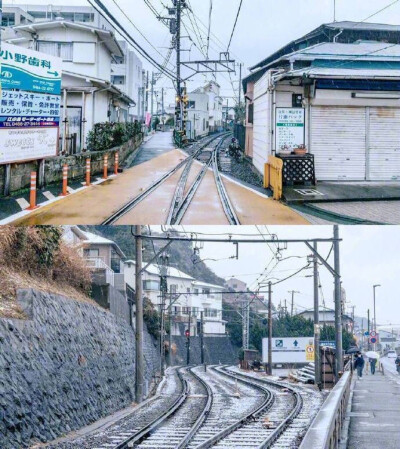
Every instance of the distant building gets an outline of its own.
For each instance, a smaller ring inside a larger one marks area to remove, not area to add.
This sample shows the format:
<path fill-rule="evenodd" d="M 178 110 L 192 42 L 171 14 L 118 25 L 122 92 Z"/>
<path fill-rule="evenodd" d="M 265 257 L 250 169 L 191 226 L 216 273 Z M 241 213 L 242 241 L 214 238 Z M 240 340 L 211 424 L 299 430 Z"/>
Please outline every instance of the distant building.
<path fill-rule="evenodd" d="M 246 292 L 247 290 L 247 284 L 244 282 L 236 278 L 231 278 L 226 281 L 226 285 L 231 289 L 238 292 Z"/>
<path fill-rule="evenodd" d="M 210 81 L 202 88 L 204 92 L 208 94 L 209 98 L 209 128 L 211 132 L 221 131 L 223 126 L 223 119 L 222 110 L 223 100 L 220 94 L 220 85 L 214 81 Z"/>
<path fill-rule="evenodd" d="M 400 137 L 400 25 L 344 22 L 335 22 L 322 25 L 308 34 L 290 42 L 252 67 L 251 72 L 243 81 L 244 94 L 246 99 L 246 155 L 252 158 L 254 166 L 262 174 L 269 156 L 278 154 L 284 150 L 289 151 L 303 145 L 314 156 L 315 174 L 318 181 L 391 181 L 400 180 L 400 153 L 397 148 Z"/>
<path fill-rule="evenodd" d="M 335 310 L 324 307 L 320 307 L 319 312 L 319 321 L 321 325 L 331 326 L 335 326 Z M 314 320 L 314 309 L 308 309 L 296 314 L 297 316 L 301 316 L 306 319 Z M 350 328 L 353 326 L 353 321 L 351 317 L 343 313 L 342 320 L 343 326 Z"/>
<path fill-rule="evenodd" d="M 207 93 L 198 90 L 188 94 L 188 100 L 189 98 L 187 109 L 188 115 L 186 127 L 186 134 L 188 138 L 193 140 L 209 135 L 209 97 Z"/>
<path fill-rule="evenodd" d="M 209 335 L 225 335 L 225 322 L 222 318 L 222 293 L 224 287 L 206 283 L 196 280 L 189 275 L 173 267 L 168 267 L 167 281 L 168 293 L 165 306 L 166 311 L 169 306 L 169 302 L 171 299 L 171 308 L 173 316 L 172 331 L 172 335 L 183 335 L 189 324 L 189 311 L 191 315 L 191 336 L 199 335 L 201 315 L 203 311 L 204 334 Z M 162 307 L 162 299 L 160 291 L 160 273 L 157 266 L 150 264 L 143 272 L 142 276 L 143 286 L 143 295 L 151 301 L 159 312 Z M 124 264 L 124 269 L 125 279 L 128 286 L 133 289 L 135 288 L 135 261 L 131 260 L 127 260 Z"/>

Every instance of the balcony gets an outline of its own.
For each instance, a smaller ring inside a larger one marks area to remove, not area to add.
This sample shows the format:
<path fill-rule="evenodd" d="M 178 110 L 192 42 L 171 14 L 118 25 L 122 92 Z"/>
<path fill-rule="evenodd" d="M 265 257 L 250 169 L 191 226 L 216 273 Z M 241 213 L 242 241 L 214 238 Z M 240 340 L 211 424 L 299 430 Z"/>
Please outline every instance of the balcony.
<path fill-rule="evenodd" d="M 93 271 L 104 271 L 105 273 L 105 279 L 107 283 L 113 286 L 115 285 L 114 272 L 105 262 L 103 257 L 88 257 L 84 259 L 88 268 Z"/>

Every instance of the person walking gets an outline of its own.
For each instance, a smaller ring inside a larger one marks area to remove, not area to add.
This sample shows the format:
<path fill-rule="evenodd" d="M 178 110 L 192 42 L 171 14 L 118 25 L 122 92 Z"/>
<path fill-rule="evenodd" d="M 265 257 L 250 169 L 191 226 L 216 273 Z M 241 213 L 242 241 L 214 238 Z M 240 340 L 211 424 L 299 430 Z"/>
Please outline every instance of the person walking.
<path fill-rule="evenodd" d="M 373 358 L 371 359 L 369 359 L 370 366 L 371 372 L 372 375 L 376 374 L 375 373 L 376 364 L 377 360 Z"/>
<path fill-rule="evenodd" d="M 363 369 L 365 364 L 365 362 L 361 354 L 356 354 L 356 359 L 354 363 L 354 367 L 357 371 L 358 380 L 362 378 Z"/>

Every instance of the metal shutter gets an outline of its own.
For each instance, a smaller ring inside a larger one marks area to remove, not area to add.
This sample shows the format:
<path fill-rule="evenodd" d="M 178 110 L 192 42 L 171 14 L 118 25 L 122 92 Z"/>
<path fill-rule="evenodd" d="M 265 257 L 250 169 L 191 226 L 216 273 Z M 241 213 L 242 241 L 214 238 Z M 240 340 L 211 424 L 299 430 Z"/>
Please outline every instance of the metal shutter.
<path fill-rule="evenodd" d="M 375 107 L 370 109 L 369 138 L 369 171 L 368 180 L 400 180 L 400 109 L 396 108 Z"/>
<path fill-rule="evenodd" d="M 318 180 L 365 180 L 366 176 L 366 108 L 358 108 L 327 106 L 313 106 L 311 116 L 311 152 L 315 157 L 315 162 L 316 176 Z"/>

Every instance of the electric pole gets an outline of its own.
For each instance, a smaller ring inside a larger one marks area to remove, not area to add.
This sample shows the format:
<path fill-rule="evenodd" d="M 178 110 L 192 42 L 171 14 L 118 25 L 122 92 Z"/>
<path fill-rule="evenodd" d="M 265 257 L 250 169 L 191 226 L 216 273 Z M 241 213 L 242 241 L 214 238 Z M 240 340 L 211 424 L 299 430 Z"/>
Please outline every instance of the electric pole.
<path fill-rule="evenodd" d="M 201 319 L 200 332 L 200 336 L 201 354 L 201 364 L 204 365 L 205 365 L 204 352 L 204 313 L 205 312 L 201 311 Z"/>
<path fill-rule="evenodd" d="M 313 275 L 314 286 L 314 343 L 315 365 L 315 383 L 321 390 L 321 371 L 320 348 L 320 335 L 319 312 L 319 291 L 318 268 L 318 259 L 315 253 L 313 259 L 314 277 Z M 314 242 L 314 249 L 317 253 L 317 244 L 318 243 Z"/>
<path fill-rule="evenodd" d="M 164 108 L 164 88 L 162 88 L 162 96 L 161 113 L 162 127 L 163 133 L 165 130 L 165 125 Z"/>
<path fill-rule="evenodd" d="M 168 264 L 169 258 L 168 254 L 164 253 L 160 256 L 160 289 L 161 297 L 160 316 L 161 320 L 160 333 L 160 349 L 161 371 L 161 376 L 164 376 L 165 368 L 165 316 L 166 298 L 168 291 L 168 283 L 167 279 L 168 269 Z"/>
<path fill-rule="evenodd" d="M 269 281 L 268 286 L 268 299 L 269 297 L 268 306 L 268 374 L 272 376 L 272 285 L 271 281 Z"/>
<path fill-rule="evenodd" d="M 147 71 L 146 75 L 145 94 L 146 112 L 150 111 L 149 110 L 149 106 L 148 101 L 149 103 L 149 71 Z"/>
<path fill-rule="evenodd" d="M 191 312 L 189 309 L 188 316 L 188 328 L 186 332 L 187 340 L 187 367 L 190 363 L 190 347 L 191 329 Z"/>
<path fill-rule="evenodd" d="M 142 283 L 142 249 L 141 226 L 137 225 L 135 230 L 136 238 L 135 236 L 136 250 L 136 275 L 135 279 L 136 301 L 136 370 L 135 376 L 136 378 L 135 390 L 137 404 L 143 402 L 144 374 L 144 365 L 143 342 L 143 306 Z"/>
<path fill-rule="evenodd" d="M 368 352 L 370 349 L 370 309 L 368 309 L 367 312 L 367 318 L 368 322 L 367 323 L 368 339 Z"/>
<path fill-rule="evenodd" d="M 242 345 L 244 350 L 249 349 L 249 310 L 250 312 L 249 302 L 246 297 L 242 302 Z"/>
<path fill-rule="evenodd" d="M 154 78 L 154 72 L 152 72 L 151 87 L 151 108 L 150 114 L 151 112 L 150 131 L 152 127 L 154 108 L 154 87 L 155 83 Z"/>
<path fill-rule="evenodd" d="M 293 291 L 288 291 L 288 293 L 291 293 L 291 316 L 293 316 L 294 312 L 294 297 L 295 293 L 300 293 L 299 291 L 291 290 Z"/>
<path fill-rule="evenodd" d="M 177 89 L 176 102 L 176 109 L 175 113 L 176 119 L 175 126 L 176 130 L 181 131 L 183 130 L 182 121 L 182 102 L 181 79 L 181 17 L 182 7 L 181 0 L 176 0 L 176 36 L 175 40 L 176 46 L 176 85 Z"/>
<path fill-rule="evenodd" d="M 336 354 L 336 379 L 338 380 L 341 372 L 343 372 L 343 356 L 342 333 L 342 313 L 341 288 L 340 265 L 339 240 L 339 230 L 338 225 L 334 225 L 334 240 L 333 244 L 334 258 L 334 269 L 335 273 L 334 278 L 335 314 L 335 332 Z"/>
<path fill-rule="evenodd" d="M 241 104 L 241 92 L 242 74 L 242 63 L 239 63 L 239 79 L 238 96 L 238 119 L 240 118 Z M 239 123 L 239 120 L 238 121 Z"/>

